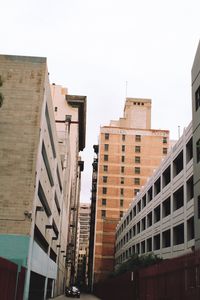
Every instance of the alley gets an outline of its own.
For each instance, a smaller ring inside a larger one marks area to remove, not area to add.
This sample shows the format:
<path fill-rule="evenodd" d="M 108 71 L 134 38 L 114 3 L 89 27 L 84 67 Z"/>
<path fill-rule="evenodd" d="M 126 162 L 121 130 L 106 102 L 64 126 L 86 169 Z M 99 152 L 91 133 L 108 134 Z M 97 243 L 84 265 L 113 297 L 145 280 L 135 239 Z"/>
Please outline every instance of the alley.
<path fill-rule="evenodd" d="M 85 294 L 82 293 L 80 298 L 78 299 L 85 300 L 100 300 L 102 299 L 98 298 L 95 296 L 91 294 L 87 294 L 83 293 Z M 56 300 L 65 300 L 76 299 L 78 298 L 67 297 L 63 295 L 60 296 L 53 299 Z"/>

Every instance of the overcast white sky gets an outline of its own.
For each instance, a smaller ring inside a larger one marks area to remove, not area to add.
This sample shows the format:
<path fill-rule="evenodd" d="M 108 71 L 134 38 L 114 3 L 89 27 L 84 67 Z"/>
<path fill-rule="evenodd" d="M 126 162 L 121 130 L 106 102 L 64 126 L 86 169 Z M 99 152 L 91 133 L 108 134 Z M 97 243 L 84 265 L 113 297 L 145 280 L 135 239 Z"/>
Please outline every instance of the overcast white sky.
<path fill-rule="evenodd" d="M 93 144 L 97 143 L 100 125 L 108 125 L 111 119 L 117 119 L 123 115 L 126 80 L 128 84 L 127 97 L 144 97 L 152 99 L 152 127 L 156 129 L 170 129 L 172 139 L 178 138 L 178 126 L 183 130 L 189 123 L 191 119 L 191 83 L 190 76 L 192 64 L 200 36 L 200 0 L 83 0 L 0 0 L 1 7 L 0 30 L 0 53 L 5 54 L 39 56 L 47 57 L 51 83 L 55 83 L 67 87 L 70 94 L 87 95 L 87 126 L 86 147 L 82 155 L 85 162 L 85 170 L 82 176 L 82 186 L 81 201 L 89 201 L 91 185 L 91 166 L 93 159 Z"/>

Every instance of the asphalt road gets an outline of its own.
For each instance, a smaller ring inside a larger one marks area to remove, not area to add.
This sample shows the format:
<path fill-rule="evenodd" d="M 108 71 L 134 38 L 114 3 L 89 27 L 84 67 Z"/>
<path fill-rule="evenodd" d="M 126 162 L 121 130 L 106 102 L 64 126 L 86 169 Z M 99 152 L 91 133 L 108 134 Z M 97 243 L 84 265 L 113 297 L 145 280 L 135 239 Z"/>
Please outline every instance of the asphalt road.
<path fill-rule="evenodd" d="M 73 300 L 71 299 L 75 300 L 73 299 L 89 300 L 101 300 L 101 299 L 96 297 L 96 296 L 89 294 L 85 294 L 81 293 L 81 297 L 79 298 L 67 297 L 63 295 L 64 296 L 60 296 L 56 298 L 53 299 L 58 300 Z"/>

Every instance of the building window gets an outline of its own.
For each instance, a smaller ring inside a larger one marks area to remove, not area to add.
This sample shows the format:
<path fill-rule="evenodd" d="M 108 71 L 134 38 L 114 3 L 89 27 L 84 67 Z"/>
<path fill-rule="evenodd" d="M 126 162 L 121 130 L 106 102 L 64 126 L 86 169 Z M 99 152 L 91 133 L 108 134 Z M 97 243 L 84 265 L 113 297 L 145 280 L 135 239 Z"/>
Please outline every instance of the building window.
<path fill-rule="evenodd" d="M 108 166 L 106 165 L 103 166 L 103 171 L 106 172 L 108 171 Z"/>
<path fill-rule="evenodd" d="M 104 218 L 106 217 L 106 210 L 102 210 L 101 213 L 101 217 Z"/>
<path fill-rule="evenodd" d="M 122 166 L 121 169 L 121 173 L 124 173 L 124 166 Z"/>
<path fill-rule="evenodd" d="M 122 152 L 126 151 L 125 150 L 125 145 L 122 145 Z"/>
<path fill-rule="evenodd" d="M 120 180 L 121 184 L 124 184 L 124 177 L 121 177 L 121 182 Z"/>
<path fill-rule="evenodd" d="M 108 151 L 109 149 L 109 144 L 104 144 L 104 151 Z"/>
<path fill-rule="evenodd" d="M 106 205 L 106 199 L 104 197 L 102 200 L 102 205 Z"/>
<path fill-rule="evenodd" d="M 103 176 L 103 183 L 107 183 L 107 176 Z"/>
<path fill-rule="evenodd" d="M 171 199 L 169 196 L 167 199 L 163 201 L 162 208 L 162 216 L 163 218 L 169 215 L 170 215 L 171 211 Z"/>
<path fill-rule="evenodd" d="M 122 199 L 120 199 L 120 207 L 123 207 L 124 200 Z"/>
<path fill-rule="evenodd" d="M 105 140 L 109 140 L 109 133 L 105 133 Z"/>
<path fill-rule="evenodd" d="M 174 227 L 173 230 L 173 245 L 177 245 L 185 243 L 184 242 L 184 223 L 183 223 L 179 225 Z"/>
<path fill-rule="evenodd" d="M 57 112 L 58 111 L 58 107 L 54 107 L 54 111 Z"/>
<path fill-rule="evenodd" d="M 170 247 L 171 245 L 171 233 L 170 229 L 167 230 L 162 233 L 162 246 L 163 248 Z"/>
<path fill-rule="evenodd" d="M 196 151 L 197 163 L 199 163 L 200 159 L 200 139 L 199 139 L 196 144 Z"/>
<path fill-rule="evenodd" d="M 120 190 L 120 194 L 123 195 L 124 195 L 124 189 L 122 187 Z"/>
<path fill-rule="evenodd" d="M 141 151 L 141 147 L 139 146 L 135 146 L 135 151 L 136 153 L 140 153 Z"/>
<path fill-rule="evenodd" d="M 121 156 L 121 162 L 125 162 L 125 156 Z"/>
<path fill-rule="evenodd" d="M 123 211 L 120 211 L 120 218 L 124 217 L 123 216 Z"/>
<path fill-rule="evenodd" d="M 140 167 L 135 167 L 135 174 L 140 174 Z"/>
<path fill-rule="evenodd" d="M 166 144 L 167 142 L 167 137 L 163 137 L 163 144 Z"/>
<path fill-rule="evenodd" d="M 135 163 L 140 163 L 141 162 L 141 158 L 139 156 L 135 156 Z"/>
<path fill-rule="evenodd" d="M 160 248 L 160 234 L 156 235 L 154 237 L 154 250 L 159 250 Z"/>
<path fill-rule="evenodd" d="M 192 137 L 186 145 L 186 161 L 187 163 L 192 159 L 193 155 L 193 140 Z"/>
<path fill-rule="evenodd" d="M 199 86 L 195 93 L 195 106 L 196 112 L 200 106 L 200 86 Z"/>
<path fill-rule="evenodd" d="M 135 137 L 135 141 L 138 142 L 142 141 L 141 140 L 141 135 L 136 135 Z"/>
<path fill-rule="evenodd" d="M 167 148 L 163 148 L 163 154 L 165 154 L 166 156 L 167 152 Z"/>
<path fill-rule="evenodd" d="M 122 134 L 122 141 L 125 141 L 125 134 Z"/>
<path fill-rule="evenodd" d="M 108 155 L 104 155 L 104 161 L 108 161 Z"/>
<path fill-rule="evenodd" d="M 182 207 L 183 207 L 184 203 L 184 191 L 183 187 L 184 186 L 180 187 L 177 191 L 173 193 L 173 211 L 174 211 Z"/>
<path fill-rule="evenodd" d="M 134 178 L 134 184 L 139 185 L 140 185 L 140 178 Z"/>
<path fill-rule="evenodd" d="M 182 150 L 174 160 L 173 163 L 173 173 L 174 177 L 178 175 L 183 169 L 183 152 Z"/>
<path fill-rule="evenodd" d="M 107 188 L 105 187 L 102 188 L 102 193 L 105 194 L 107 194 Z"/>
<path fill-rule="evenodd" d="M 134 189 L 134 196 L 136 196 L 140 190 L 138 189 Z"/>

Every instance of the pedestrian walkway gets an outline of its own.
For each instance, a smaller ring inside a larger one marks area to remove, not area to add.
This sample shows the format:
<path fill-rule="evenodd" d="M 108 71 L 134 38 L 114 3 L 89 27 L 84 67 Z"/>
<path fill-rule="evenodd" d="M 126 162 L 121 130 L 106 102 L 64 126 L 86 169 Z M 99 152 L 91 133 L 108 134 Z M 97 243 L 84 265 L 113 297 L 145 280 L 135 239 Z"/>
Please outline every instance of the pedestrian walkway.
<path fill-rule="evenodd" d="M 91 294 L 89 294 L 81 293 L 81 295 L 80 300 L 100 300 L 102 299 L 98 298 L 95 296 Z M 61 300 L 74 299 L 70 297 L 66 297 L 65 295 L 60 295 L 60 296 L 53 298 L 48 299 L 51 300 Z"/>

